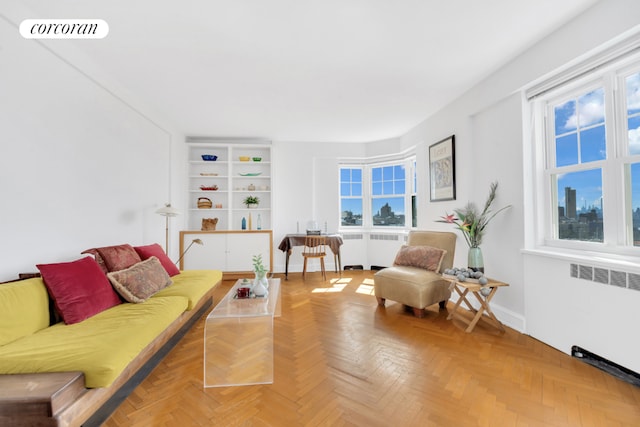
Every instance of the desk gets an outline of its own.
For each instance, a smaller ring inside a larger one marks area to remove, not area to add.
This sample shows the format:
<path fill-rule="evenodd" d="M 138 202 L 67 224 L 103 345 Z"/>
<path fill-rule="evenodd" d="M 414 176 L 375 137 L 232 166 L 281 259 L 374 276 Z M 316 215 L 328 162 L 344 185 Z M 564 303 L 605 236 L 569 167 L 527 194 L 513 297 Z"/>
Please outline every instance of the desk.
<path fill-rule="evenodd" d="M 294 246 L 303 246 L 305 242 L 306 234 L 287 234 L 280 243 L 278 247 L 280 250 L 286 253 L 285 274 L 285 278 L 288 278 L 288 268 L 291 251 Z M 341 271 L 342 267 L 341 264 L 340 247 L 343 243 L 342 235 L 336 234 L 328 234 L 323 236 L 325 236 L 329 247 L 334 255 L 334 260 L 337 272 Z"/>
<path fill-rule="evenodd" d="M 509 286 L 508 284 L 490 279 L 488 279 L 487 285 L 483 286 L 477 283 L 459 281 L 454 277 L 442 275 L 444 279 L 450 281 L 450 290 L 454 290 L 458 293 L 459 297 L 452 312 L 448 315 L 447 320 L 452 319 L 457 316 L 461 320 L 469 324 L 465 332 L 469 333 L 473 330 L 480 318 L 491 320 L 495 326 L 503 332 L 505 332 L 504 328 L 490 309 L 490 302 L 500 287 Z M 457 312 L 463 300 L 471 312 L 475 314 L 474 318 L 470 321 Z M 476 310 L 466 298 L 470 291 L 481 304 L 480 310 Z M 480 290 L 483 288 L 491 288 L 490 293 L 485 297 L 481 295 Z"/>

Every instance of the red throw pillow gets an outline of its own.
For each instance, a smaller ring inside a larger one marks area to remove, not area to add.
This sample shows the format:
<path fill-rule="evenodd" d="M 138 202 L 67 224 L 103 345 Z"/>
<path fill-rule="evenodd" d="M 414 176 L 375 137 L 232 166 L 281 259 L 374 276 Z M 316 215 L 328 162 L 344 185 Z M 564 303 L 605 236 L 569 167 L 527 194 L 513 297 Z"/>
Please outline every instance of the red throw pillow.
<path fill-rule="evenodd" d="M 170 277 L 177 275 L 181 272 L 178 268 L 170 259 L 159 244 L 152 244 L 150 245 L 133 247 L 142 260 L 146 260 L 154 256 L 158 259 Z"/>
<path fill-rule="evenodd" d="M 96 262 L 97 262 L 101 269 L 105 274 L 108 273 L 108 269 L 105 263 L 97 249 L 93 248 L 92 249 L 88 249 L 80 253 L 83 254 L 89 254 L 93 256 Z"/>
<path fill-rule="evenodd" d="M 130 267 L 141 261 L 140 257 L 131 245 L 127 244 L 96 248 L 104 262 L 109 272 L 119 271 Z"/>
<path fill-rule="evenodd" d="M 119 296 L 112 287 L 109 281 L 94 259 L 89 256 L 72 262 L 49 264 L 41 264 L 37 265 L 48 291 L 65 323 L 70 324 L 77 323 L 121 303 Z"/>

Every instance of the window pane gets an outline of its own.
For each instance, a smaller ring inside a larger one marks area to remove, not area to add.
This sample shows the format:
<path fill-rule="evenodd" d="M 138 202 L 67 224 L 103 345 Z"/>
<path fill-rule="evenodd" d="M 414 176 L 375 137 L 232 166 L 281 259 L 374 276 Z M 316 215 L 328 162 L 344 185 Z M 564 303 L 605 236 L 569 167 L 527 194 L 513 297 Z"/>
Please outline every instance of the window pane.
<path fill-rule="evenodd" d="M 404 197 L 386 197 L 384 198 L 372 199 L 372 218 L 374 226 L 405 226 L 404 201 Z"/>
<path fill-rule="evenodd" d="M 383 186 L 383 194 L 394 194 L 393 191 L 393 181 L 384 181 Z"/>
<path fill-rule="evenodd" d="M 372 195 L 376 196 L 377 195 L 382 195 L 382 183 L 380 182 L 376 182 L 372 183 Z"/>
<path fill-rule="evenodd" d="M 341 218 L 341 225 L 346 226 L 362 226 L 362 199 L 341 199 L 341 205 L 342 209 Z"/>
<path fill-rule="evenodd" d="M 411 198 L 412 219 L 412 227 L 417 227 L 417 197 L 414 195 L 412 195 Z"/>
<path fill-rule="evenodd" d="M 628 114 L 631 115 L 640 112 L 640 72 L 630 76 L 626 78 L 627 109 Z"/>
<path fill-rule="evenodd" d="M 604 123 L 604 88 L 600 88 L 584 95 L 579 98 L 579 111 L 578 126 L 581 128 L 596 124 Z"/>
<path fill-rule="evenodd" d="M 628 133 L 629 151 L 631 155 L 640 154 L 640 116 L 636 116 L 628 119 Z"/>
<path fill-rule="evenodd" d="M 602 242 L 603 238 L 602 184 L 602 176 L 601 169 L 588 170 L 557 175 L 557 190 L 558 198 L 556 208 L 558 212 L 558 235 L 560 239 Z"/>
<path fill-rule="evenodd" d="M 578 163 L 578 154 L 577 133 L 573 133 L 556 139 L 556 166 L 558 167 L 576 164 Z"/>
<path fill-rule="evenodd" d="M 382 168 L 378 167 L 376 168 L 372 168 L 372 181 L 374 182 L 378 181 L 382 181 Z"/>
<path fill-rule="evenodd" d="M 581 158 L 581 163 L 600 160 L 604 160 L 606 157 L 606 149 L 605 128 L 603 124 L 590 129 L 580 132 Z"/>
<path fill-rule="evenodd" d="M 383 180 L 387 181 L 388 180 L 393 180 L 393 169 L 395 169 L 391 166 L 387 166 L 383 168 Z"/>
<path fill-rule="evenodd" d="M 360 168 L 340 168 L 340 188 L 341 224 L 344 226 L 362 226 L 362 172 Z"/>
<path fill-rule="evenodd" d="M 394 181 L 394 194 L 405 194 L 405 182 L 404 180 Z"/>
<path fill-rule="evenodd" d="M 631 175 L 631 193 L 632 215 L 633 239 L 633 246 L 640 246 L 640 163 L 635 163 L 630 165 Z"/>
<path fill-rule="evenodd" d="M 577 104 L 572 100 L 554 108 L 555 120 L 555 135 L 560 135 L 570 131 L 573 131 L 577 129 L 575 117 L 576 109 L 575 105 Z"/>

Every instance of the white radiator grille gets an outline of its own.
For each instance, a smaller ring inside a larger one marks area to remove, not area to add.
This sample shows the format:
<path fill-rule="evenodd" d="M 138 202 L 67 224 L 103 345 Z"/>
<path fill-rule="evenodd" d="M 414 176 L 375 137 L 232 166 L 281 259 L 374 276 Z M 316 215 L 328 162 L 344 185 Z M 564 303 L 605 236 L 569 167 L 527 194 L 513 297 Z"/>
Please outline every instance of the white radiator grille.
<path fill-rule="evenodd" d="M 370 236 L 370 240 L 379 240 L 394 241 L 398 241 L 400 237 L 396 234 L 371 234 Z"/>
<path fill-rule="evenodd" d="M 582 279 L 604 284 L 640 291 L 640 274 L 626 272 L 591 266 L 571 263 L 569 270 L 570 277 Z"/>
<path fill-rule="evenodd" d="M 343 240 L 363 240 L 363 234 L 361 233 L 357 234 L 343 234 L 342 236 Z"/>

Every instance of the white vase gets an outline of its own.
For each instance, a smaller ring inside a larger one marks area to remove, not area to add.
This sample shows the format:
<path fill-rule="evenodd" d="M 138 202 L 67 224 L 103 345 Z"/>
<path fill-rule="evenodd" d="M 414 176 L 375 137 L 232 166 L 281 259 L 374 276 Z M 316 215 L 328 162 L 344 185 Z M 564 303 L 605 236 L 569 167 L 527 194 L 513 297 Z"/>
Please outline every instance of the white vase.
<path fill-rule="evenodd" d="M 268 293 L 268 280 L 264 274 L 260 275 L 256 273 L 253 285 L 253 292 L 255 296 L 260 297 L 265 297 Z"/>

